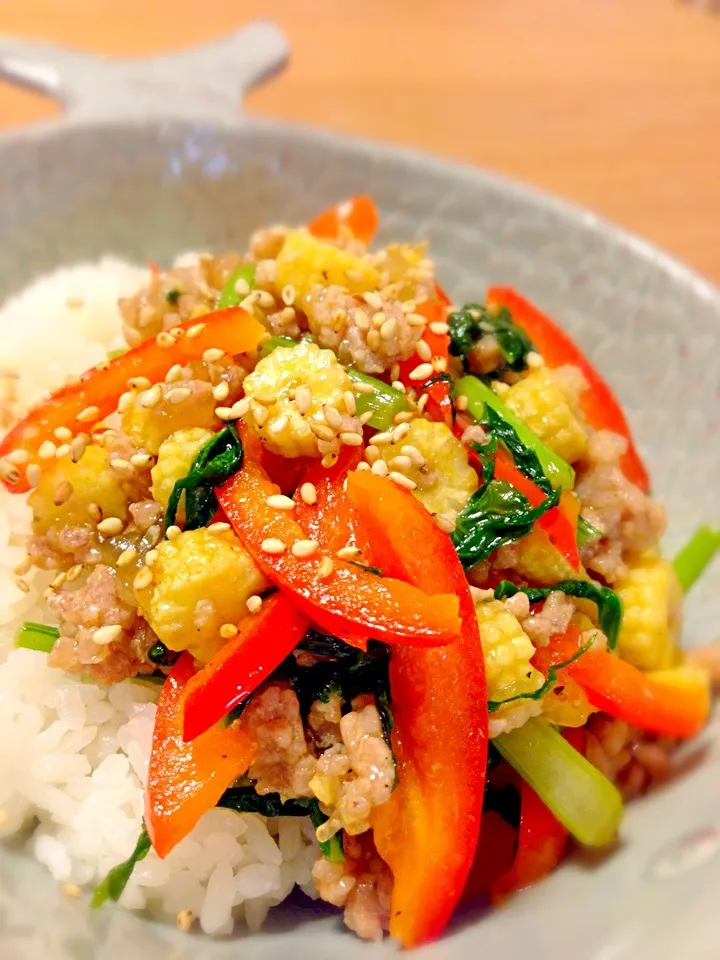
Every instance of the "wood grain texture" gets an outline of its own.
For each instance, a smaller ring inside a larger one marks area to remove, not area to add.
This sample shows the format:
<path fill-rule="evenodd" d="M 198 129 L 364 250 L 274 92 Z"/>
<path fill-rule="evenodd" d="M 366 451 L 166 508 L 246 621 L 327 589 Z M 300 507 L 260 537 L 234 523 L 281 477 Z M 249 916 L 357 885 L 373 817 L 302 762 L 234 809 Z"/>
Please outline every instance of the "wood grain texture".
<path fill-rule="evenodd" d="M 1 0 L 0 30 L 115 55 L 141 55 L 210 39 L 257 15 L 274 17 L 290 35 L 293 63 L 282 77 L 248 96 L 248 111 L 421 147 L 425 150 L 497 169 L 593 208 L 674 253 L 720 283 L 720 20 L 675 0 L 394 0 L 121 0 Z M 0 85 L 0 128 L 49 117 L 57 108 L 41 98 Z"/>

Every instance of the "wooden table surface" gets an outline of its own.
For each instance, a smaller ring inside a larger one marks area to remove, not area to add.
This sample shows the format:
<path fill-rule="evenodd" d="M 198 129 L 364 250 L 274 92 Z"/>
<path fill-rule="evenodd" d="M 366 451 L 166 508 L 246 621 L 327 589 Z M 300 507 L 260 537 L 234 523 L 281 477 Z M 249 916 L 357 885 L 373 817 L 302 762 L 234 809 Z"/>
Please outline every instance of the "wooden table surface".
<path fill-rule="evenodd" d="M 24 35 L 115 55 L 147 54 L 213 38 L 258 15 L 274 17 L 289 34 L 294 59 L 285 74 L 248 97 L 247 110 L 408 144 L 506 172 L 588 206 L 656 242 L 720 283 L 720 19 L 675 0 L 264 0 L 0 0 L 0 33 Z M 57 108 L 38 96 L 0 85 L 0 128 L 49 117 Z"/>

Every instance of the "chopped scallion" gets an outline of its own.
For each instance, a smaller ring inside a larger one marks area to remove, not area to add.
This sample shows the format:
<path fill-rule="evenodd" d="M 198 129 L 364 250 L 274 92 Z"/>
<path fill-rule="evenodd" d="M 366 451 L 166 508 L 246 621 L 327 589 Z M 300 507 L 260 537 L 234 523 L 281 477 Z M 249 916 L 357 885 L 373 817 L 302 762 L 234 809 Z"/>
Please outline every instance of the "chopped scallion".
<path fill-rule="evenodd" d="M 57 628 L 47 625 L 31 622 L 25 622 L 19 630 L 16 639 L 15 646 L 49 654 L 60 634 Z"/>
<path fill-rule="evenodd" d="M 681 549 L 675 558 L 673 564 L 679 582 L 684 592 L 689 590 L 702 574 L 720 548 L 720 529 L 713 529 L 706 524 L 697 529 L 685 546 Z"/>

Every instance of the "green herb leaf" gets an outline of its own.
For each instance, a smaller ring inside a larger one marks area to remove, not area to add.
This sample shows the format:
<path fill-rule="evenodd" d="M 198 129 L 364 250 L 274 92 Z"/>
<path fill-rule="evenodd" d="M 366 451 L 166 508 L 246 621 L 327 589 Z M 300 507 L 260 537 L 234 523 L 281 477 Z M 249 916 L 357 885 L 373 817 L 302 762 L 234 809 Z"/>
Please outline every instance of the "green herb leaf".
<path fill-rule="evenodd" d="M 91 901 L 91 908 L 100 908 L 108 899 L 117 902 L 122 894 L 133 872 L 135 865 L 146 857 L 151 847 L 150 839 L 144 822 L 135 849 L 128 859 L 112 869 L 96 888 Z"/>
<path fill-rule="evenodd" d="M 498 711 L 504 705 L 521 699 L 540 700 L 550 692 L 556 684 L 558 679 L 557 673 L 562 669 L 569 666 L 577 660 L 592 647 L 592 640 L 590 640 L 573 654 L 569 659 L 553 666 L 548 671 L 548 676 L 542 685 L 537 690 L 530 692 L 518 694 L 501 701 L 488 701 L 488 711 L 491 713 Z"/>
<path fill-rule="evenodd" d="M 33 622 L 25 622 L 19 630 L 17 634 L 15 643 L 16 647 L 28 649 L 49 654 L 60 634 L 57 628 L 50 626 Z"/>
<path fill-rule="evenodd" d="M 550 587 L 519 587 L 509 581 L 505 580 L 499 583 L 495 589 L 495 598 L 502 600 L 521 592 L 527 596 L 531 604 L 538 603 L 552 592 L 558 591 L 577 598 L 590 600 L 595 603 L 598 609 L 598 621 L 600 628 L 607 638 L 609 650 L 615 649 L 622 621 L 623 612 L 621 599 L 612 589 L 587 581 L 578 581 L 572 580 L 562 581 Z"/>
<path fill-rule="evenodd" d="M 448 316 L 451 344 L 450 349 L 452 354 L 466 359 L 478 340 L 485 334 L 490 334 L 495 336 L 504 364 L 488 376 L 495 377 L 509 369 L 519 373 L 527 369 L 527 354 L 535 348 L 525 332 L 513 322 L 510 312 L 504 307 L 497 312 L 490 312 L 483 305 L 470 303 Z"/>
<path fill-rule="evenodd" d="M 532 481 L 548 496 L 552 493 L 553 488 L 546 476 L 536 452 L 529 446 L 521 441 L 516 430 L 492 406 L 485 406 L 485 422 L 492 435 L 503 443 L 512 456 L 516 466 L 521 473 Z"/>
<path fill-rule="evenodd" d="M 328 817 L 320 810 L 317 798 L 300 798 L 283 801 L 277 793 L 258 795 L 254 788 L 250 787 L 234 787 L 227 789 L 218 802 L 217 806 L 241 813 L 250 812 L 259 814 L 266 817 L 297 816 L 309 816 L 316 829 L 327 821 Z M 328 841 L 321 842 L 320 847 L 325 857 L 333 862 L 342 862 L 344 858 L 341 834 L 337 834 Z"/>
<path fill-rule="evenodd" d="M 159 640 L 148 650 L 148 660 L 158 666 L 169 666 L 173 665 L 180 655 L 178 652 L 170 650 Z"/>
<path fill-rule="evenodd" d="M 224 428 L 204 445 L 197 455 L 186 477 L 176 482 L 169 500 L 165 518 L 165 530 L 175 522 L 177 512 L 183 491 L 185 495 L 185 509 L 186 517 L 184 529 L 188 530 L 200 528 L 210 523 L 218 508 L 215 488 L 221 485 L 242 468 L 244 456 L 242 442 L 234 425 L 231 424 Z"/>
<path fill-rule="evenodd" d="M 530 533 L 536 521 L 559 502 L 560 490 L 556 490 L 536 507 L 532 508 L 526 497 L 505 481 L 492 480 L 474 494 L 458 517 L 452 539 L 459 557 L 464 566 L 469 567 L 485 559 L 500 546 L 519 540 Z"/>
<path fill-rule="evenodd" d="M 581 515 L 578 518 L 577 540 L 579 547 L 588 543 L 602 539 L 604 535 L 602 531 L 592 525 Z"/>
<path fill-rule="evenodd" d="M 678 553 L 673 563 L 676 575 L 683 591 L 689 590 L 701 575 L 720 549 L 720 529 L 714 529 L 706 525 L 704 525 L 697 529 L 689 541 Z"/>
<path fill-rule="evenodd" d="M 254 264 L 240 264 L 230 275 L 224 285 L 220 293 L 216 308 L 217 310 L 239 305 L 247 294 L 239 294 L 235 288 L 235 286 L 238 280 L 245 280 L 251 290 L 254 286 L 255 274 L 256 268 Z"/>
<path fill-rule="evenodd" d="M 380 568 L 363 564 L 358 561 L 349 560 L 345 561 L 365 571 L 381 577 L 383 576 L 383 572 Z"/>
<path fill-rule="evenodd" d="M 128 351 L 128 348 L 119 348 L 107 352 L 107 360 L 110 361 L 122 356 Z"/>
<path fill-rule="evenodd" d="M 181 295 L 181 291 L 177 288 L 173 288 L 167 293 L 165 298 L 167 303 L 174 306 L 177 305 L 179 299 Z"/>

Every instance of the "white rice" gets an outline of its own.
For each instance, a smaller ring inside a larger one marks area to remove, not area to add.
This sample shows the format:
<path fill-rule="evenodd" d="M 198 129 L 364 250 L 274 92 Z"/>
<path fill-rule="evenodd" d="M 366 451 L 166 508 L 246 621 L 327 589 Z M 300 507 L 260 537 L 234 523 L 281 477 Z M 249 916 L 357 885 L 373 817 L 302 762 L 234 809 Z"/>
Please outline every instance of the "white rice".
<path fill-rule="evenodd" d="M 14 568 L 24 557 L 23 543 L 30 526 L 30 512 L 24 497 L 9 494 L 0 486 L 0 811 L 0 840 L 17 833 L 27 837 L 27 849 L 57 881 L 92 888 L 109 870 L 131 854 L 142 825 L 143 797 L 158 687 L 130 680 L 105 690 L 47 667 L 45 654 L 13 648 L 16 632 L 23 620 L 47 621 L 40 597 L 49 577 L 34 571 L 25 577 L 31 588 L 27 595 L 16 586 Z M 318 850 L 308 818 L 269 819 L 215 808 L 205 815 L 192 833 L 163 861 L 152 851 L 136 868 L 119 903 L 130 910 L 146 909 L 156 916 L 175 919 L 180 911 L 191 910 L 206 934 L 229 935 L 238 919 L 252 930 L 259 929 L 270 907 L 282 901 L 296 885 L 315 897 L 311 871 Z M 95 264 L 78 264 L 39 279 L 0 308 L 0 367 L 19 372 L 19 400 L 26 406 L 69 377 L 102 360 L 109 350 L 122 345 L 117 297 L 132 293 L 147 280 L 148 270 L 108 257 Z"/>

